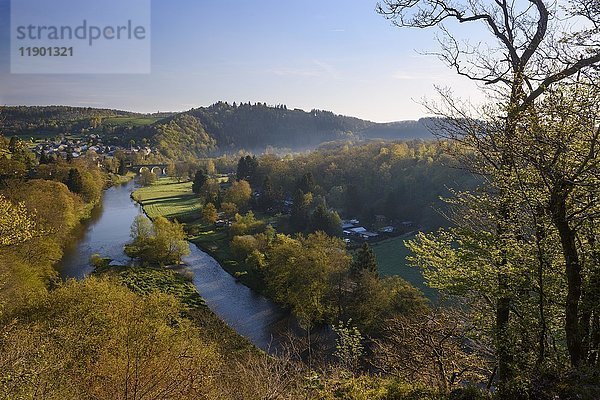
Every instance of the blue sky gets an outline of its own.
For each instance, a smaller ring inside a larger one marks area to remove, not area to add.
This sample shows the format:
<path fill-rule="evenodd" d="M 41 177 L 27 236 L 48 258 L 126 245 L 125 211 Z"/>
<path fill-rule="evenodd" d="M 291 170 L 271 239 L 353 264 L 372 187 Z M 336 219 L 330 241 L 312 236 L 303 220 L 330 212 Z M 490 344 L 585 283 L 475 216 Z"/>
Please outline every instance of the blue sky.
<path fill-rule="evenodd" d="M 418 118 L 426 114 L 419 102 L 423 97 L 435 99 L 434 85 L 452 87 L 457 95 L 477 101 L 481 96 L 472 83 L 457 76 L 434 57 L 420 55 L 417 51 L 435 50 L 434 31 L 398 29 L 374 12 L 376 0 L 304 0 L 300 2 L 265 0 L 152 0 L 151 74 L 130 75 L 96 74 L 62 75 L 10 75 L 9 45 L 10 21 L 9 0 L 0 0 L 0 104 L 48 105 L 53 104 L 116 108 L 141 112 L 180 111 L 221 101 L 264 102 L 306 109 L 317 108 L 377 121 L 388 121 Z"/>

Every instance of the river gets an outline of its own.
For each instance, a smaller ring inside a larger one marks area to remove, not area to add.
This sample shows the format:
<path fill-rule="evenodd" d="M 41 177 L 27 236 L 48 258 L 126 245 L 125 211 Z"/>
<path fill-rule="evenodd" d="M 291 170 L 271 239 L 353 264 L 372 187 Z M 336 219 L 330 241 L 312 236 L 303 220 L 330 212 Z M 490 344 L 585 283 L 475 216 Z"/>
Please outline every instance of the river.
<path fill-rule="evenodd" d="M 194 273 L 193 282 L 209 308 L 232 328 L 260 348 L 266 351 L 274 350 L 282 338 L 280 332 L 287 324 L 287 315 L 274 303 L 268 299 L 255 293 L 247 287 L 239 283 L 221 267 L 215 259 L 191 244 L 191 254 L 183 260 Z M 135 217 L 142 213 L 142 208 L 129 197 L 135 186 L 134 182 L 128 184 L 112 187 L 105 191 L 102 204 L 94 210 L 91 219 L 78 230 L 77 237 L 71 247 L 67 249 L 58 269 L 63 278 L 81 279 L 94 271 L 89 262 L 91 255 L 96 254 L 126 263 L 128 259 L 122 248 L 130 239 L 130 227 Z"/>

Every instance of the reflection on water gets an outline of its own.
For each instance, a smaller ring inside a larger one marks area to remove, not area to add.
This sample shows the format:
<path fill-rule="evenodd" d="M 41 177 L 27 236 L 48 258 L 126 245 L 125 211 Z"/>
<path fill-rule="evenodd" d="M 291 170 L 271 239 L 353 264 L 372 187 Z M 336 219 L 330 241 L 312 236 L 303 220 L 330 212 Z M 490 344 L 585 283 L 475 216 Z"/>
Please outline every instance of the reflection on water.
<path fill-rule="evenodd" d="M 275 349 L 280 338 L 278 326 L 287 326 L 286 314 L 270 300 L 258 295 L 245 286 L 239 283 L 230 275 L 222 269 L 216 260 L 192 245 L 190 255 L 184 259 L 194 273 L 193 282 L 211 310 L 241 335 L 247 338 L 258 347 L 264 350 Z M 110 188 L 104 194 L 102 206 L 95 209 L 91 218 L 77 233 L 77 239 L 66 252 L 58 268 L 62 277 L 81 279 L 93 271 L 89 261 L 91 256 L 96 253 L 112 259 L 126 261 L 127 257 L 123 251 L 123 247 L 130 239 L 130 227 L 136 216 L 142 213 L 141 207 L 130 198 L 130 194 L 135 184 L 131 182 L 127 184 Z"/>
<path fill-rule="evenodd" d="M 241 335 L 249 339 L 258 347 L 265 350 L 277 347 L 279 326 L 283 328 L 287 325 L 286 314 L 270 300 L 257 294 L 247 287 L 238 282 L 234 278 L 221 268 L 216 260 L 192 245 L 190 255 L 184 259 L 194 273 L 194 284 L 211 309 L 215 313 L 231 327 Z"/>
<path fill-rule="evenodd" d="M 93 268 L 89 264 L 90 257 L 97 252 L 102 256 L 117 260 L 128 260 L 123 251 L 123 247 L 130 239 L 130 227 L 135 217 L 141 213 L 140 207 L 130 199 L 130 194 L 134 187 L 134 182 L 124 185 L 112 187 L 106 190 L 103 198 L 102 205 L 94 210 L 91 220 L 79 229 L 77 238 L 72 247 L 67 250 L 58 268 L 62 278 L 75 278 L 80 279 L 92 272 Z"/>

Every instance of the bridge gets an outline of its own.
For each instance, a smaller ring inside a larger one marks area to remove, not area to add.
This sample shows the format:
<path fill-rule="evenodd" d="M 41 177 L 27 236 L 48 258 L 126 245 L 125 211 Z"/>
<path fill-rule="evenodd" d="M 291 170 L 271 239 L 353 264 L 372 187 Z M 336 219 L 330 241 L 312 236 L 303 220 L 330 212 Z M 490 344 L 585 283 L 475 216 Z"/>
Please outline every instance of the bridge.
<path fill-rule="evenodd" d="M 167 170 L 167 164 L 148 164 L 144 165 L 132 165 L 126 168 L 131 171 L 140 174 L 145 170 L 149 171 L 157 175 L 157 176 L 166 175 L 167 173 L 166 168 Z"/>

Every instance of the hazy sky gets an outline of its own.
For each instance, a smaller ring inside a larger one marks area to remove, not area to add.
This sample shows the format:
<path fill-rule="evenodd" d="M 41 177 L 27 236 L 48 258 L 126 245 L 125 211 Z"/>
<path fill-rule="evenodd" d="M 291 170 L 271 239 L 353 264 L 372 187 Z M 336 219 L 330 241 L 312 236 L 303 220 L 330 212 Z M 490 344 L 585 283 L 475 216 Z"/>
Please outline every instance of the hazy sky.
<path fill-rule="evenodd" d="M 423 97 L 435 98 L 434 85 L 453 87 L 456 94 L 476 100 L 480 98 L 477 89 L 470 81 L 457 76 L 434 57 L 420 55 L 418 51 L 437 50 L 433 31 L 399 29 L 375 13 L 375 0 L 203 0 L 152 0 L 152 52 L 151 75 L 11 75 L 8 55 L 10 15 L 9 0 L 0 0 L 0 104 L 48 105 L 53 104 L 115 108 L 141 112 L 180 111 L 221 101 L 263 102 L 307 109 L 317 108 L 377 121 L 387 121 L 419 118 L 425 113 L 419 102 Z"/>

